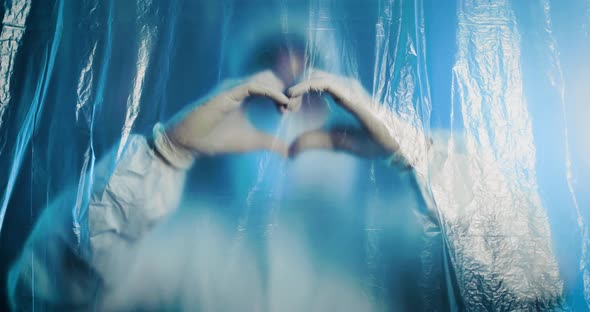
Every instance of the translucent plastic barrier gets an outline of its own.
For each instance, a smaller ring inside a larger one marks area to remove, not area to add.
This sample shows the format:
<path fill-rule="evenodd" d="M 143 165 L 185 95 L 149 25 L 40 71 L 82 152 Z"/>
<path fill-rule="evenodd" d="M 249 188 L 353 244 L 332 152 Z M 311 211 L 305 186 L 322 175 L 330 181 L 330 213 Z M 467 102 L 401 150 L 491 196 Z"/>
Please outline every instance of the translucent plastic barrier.
<path fill-rule="evenodd" d="M 0 278 L 7 282 L 1 308 L 53 310 L 354 311 L 586 311 L 590 310 L 590 145 L 589 134 L 590 1 L 560 1 L 420 1 L 345 1 L 61 0 L 47 1 L 4 0 L 0 43 Z"/>

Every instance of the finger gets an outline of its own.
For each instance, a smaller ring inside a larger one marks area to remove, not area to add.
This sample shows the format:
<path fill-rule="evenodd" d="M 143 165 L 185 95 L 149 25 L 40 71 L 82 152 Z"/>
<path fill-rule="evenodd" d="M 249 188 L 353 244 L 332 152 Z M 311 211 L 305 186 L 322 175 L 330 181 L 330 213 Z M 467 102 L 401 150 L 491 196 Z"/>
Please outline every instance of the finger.
<path fill-rule="evenodd" d="M 249 93 L 250 96 L 255 95 L 272 98 L 278 105 L 279 112 L 284 112 L 287 108 L 289 104 L 289 98 L 283 93 L 285 89 L 285 85 L 282 79 L 279 78 L 274 72 L 270 70 L 266 70 L 253 76 L 250 80 L 251 81 Z"/>
<path fill-rule="evenodd" d="M 353 88 L 346 83 L 337 79 L 332 76 L 325 76 L 321 77 L 316 77 L 303 81 L 289 89 L 287 93 L 291 99 L 291 105 L 295 106 L 301 102 L 299 98 L 310 92 L 325 92 L 331 95 L 338 104 L 358 118 L 364 118 L 366 114 L 363 104 L 364 105 L 369 103 L 362 102 L 360 94 L 354 94 L 362 91 L 354 91 Z"/>
<path fill-rule="evenodd" d="M 259 83 L 254 83 L 249 86 L 248 91 L 248 96 L 260 96 L 267 97 L 271 99 L 281 106 L 287 108 L 289 107 L 289 98 L 284 94 L 283 94 L 282 90 L 273 89 Z"/>
<path fill-rule="evenodd" d="M 319 69 L 313 68 L 309 68 L 304 75 L 303 74 L 304 79 L 308 79 L 325 78 L 331 78 L 336 79 L 341 78 L 338 76 Z"/>
<path fill-rule="evenodd" d="M 310 78 L 302 81 L 292 87 L 288 89 L 287 94 L 291 97 L 298 97 L 310 92 L 325 92 L 330 89 L 334 89 L 335 81 L 331 81 L 327 79 L 314 78 Z"/>
<path fill-rule="evenodd" d="M 329 133 L 325 131 L 321 130 L 313 130 L 304 133 L 295 140 L 289 147 L 288 153 L 289 157 L 293 158 L 303 152 L 307 150 L 335 150 L 335 147 L 333 143 Z"/>
<path fill-rule="evenodd" d="M 311 80 L 315 81 L 320 78 L 324 78 L 329 75 L 325 72 L 312 69 L 313 73 L 309 75 L 305 80 L 289 89 L 288 92 L 290 101 L 289 104 L 289 109 L 294 112 L 299 112 L 303 104 L 305 94 L 311 92 L 324 92 L 330 85 L 317 85 L 314 83 L 312 84 Z M 312 90 L 312 86 L 316 88 Z"/>
<path fill-rule="evenodd" d="M 280 107 L 288 108 L 289 103 L 289 99 L 283 92 L 285 88 L 284 84 L 281 79 L 276 76 L 272 71 L 269 70 L 259 73 L 248 79 L 248 82 L 234 89 L 230 93 L 231 97 L 234 101 L 235 104 L 241 104 L 246 97 L 253 96 L 261 96 L 270 98 Z"/>
<path fill-rule="evenodd" d="M 347 79 L 320 70 L 314 69 L 309 69 L 308 74 L 301 82 L 294 86 L 290 88 L 288 92 L 290 96 L 297 96 L 302 95 L 306 93 L 315 91 L 319 92 L 328 91 L 333 91 L 338 92 L 335 87 L 343 84 L 343 81 Z"/>
<path fill-rule="evenodd" d="M 337 127 L 327 131 L 323 130 L 315 130 L 309 131 L 301 135 L 293 142 L 289 148 L 289 156 L 294 157 L 306 150 L 316 150 L 320 149 L 346 152 L 360 156 L 370 158 L 383 156 L 387 155 L 383 149 L 366 135 L 367 134 L 358 129 Z"/>
<path fill-rule="evenodd" d="M 285 85 L 282 79 L 279 78 L 272 70 L 266 70 L 256 74 L 247 80 L 251 82 L 259 83 L 267 86 L 270 88 L 282 91 L 285 89 Z"/>
<path fill-rule="evenodd" d="M 299 112 L 302 106 L 303 102 L 303 96 L 297 96 L 295 97 L 291 97 L 289 100 L 289 104 L 288 106 L 291 111 L 295 112 Z"/>
<path fill-rule="evenodd" d="M 254 149 L 263 150 L 267 150 L 278 154 L 285 158 L 288 158 L 288 153 L 289 147 L 282 141 L 276 137 L 262 132 L 258 132 L 255 137 L 256 137 L 255 142 Z"/>

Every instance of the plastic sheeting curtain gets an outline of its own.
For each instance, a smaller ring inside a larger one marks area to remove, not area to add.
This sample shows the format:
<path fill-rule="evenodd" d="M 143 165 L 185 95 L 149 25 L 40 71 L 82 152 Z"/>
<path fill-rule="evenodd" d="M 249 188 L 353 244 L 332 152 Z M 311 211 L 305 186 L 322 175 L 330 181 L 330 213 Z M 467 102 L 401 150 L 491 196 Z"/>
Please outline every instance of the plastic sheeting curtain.
<path fill-rule="evenodd" d="M 353 310 L 585 311 L 590 309 L 590 239 L 588 230 L 590 198 L 590 143 L 585 135 L 589 133 L 590 1 L 487 1 L 461 0 L 444 4 L 418 0 L 374 1 L 130 1 L 43 1 L 5 0 L 0 47 L 0 220 L 3 281 L 43 209 L 69 191 L 76 202 L 64 208 L 75 216 L 84 212 L 97 174 L 97 163 L 113 147 L 121 154 L 132 133 L 149 135 L 154 123 L 167 120 L 187 104 L 202 97 L 225 79 L 247 76 L 264 67 L 264 43 L 296 37 L 304 42 L 307 67 L 318 67 L 336 74 L 359 79 L 385 112 L 391 112 L 434 140 L 437 152 L 422 170 L 423 180 L 377 162 L 342 155 L 320 158 L 331 165 L 322 165 L 301 159 L 290 165 L 263 153 L 199 160 L 189 174 L 179 218 L 157 230 L 144 256 L 155 260 L 133 260 L 129 267 L 144 267 L 129 278 L 125 298 L 131 307 L 230 310 L 238 307 L 242 310 Z M 280 131 L 284 123 L 254 116 L 252 123 Z M 44 307 L 44 302 L 31 293 L 31 307 Z M 427 148 L 401 141 L 411 151 Z M 57 271 L 46 278 L 54 282 L 62 278 Z M 316 169 L 330 176 L 314 175 Z M 44 261 L 41 255 L 30 261 Z"/>

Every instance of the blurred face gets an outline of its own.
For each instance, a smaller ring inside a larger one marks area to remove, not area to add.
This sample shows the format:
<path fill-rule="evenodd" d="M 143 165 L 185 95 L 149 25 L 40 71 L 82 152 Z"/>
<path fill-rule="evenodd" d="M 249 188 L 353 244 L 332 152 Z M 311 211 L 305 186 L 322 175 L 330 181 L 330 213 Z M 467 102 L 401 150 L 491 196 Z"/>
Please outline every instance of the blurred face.
<path fill-rule="evenodd" d="M 281 51 L 276 57 L 273 67 L 273 71 L 282 79 L 286 86 L 291 86 L 295 84 L 298 80 L 304 69 L 305 62 L 304 58 L 303 51 Z"/>

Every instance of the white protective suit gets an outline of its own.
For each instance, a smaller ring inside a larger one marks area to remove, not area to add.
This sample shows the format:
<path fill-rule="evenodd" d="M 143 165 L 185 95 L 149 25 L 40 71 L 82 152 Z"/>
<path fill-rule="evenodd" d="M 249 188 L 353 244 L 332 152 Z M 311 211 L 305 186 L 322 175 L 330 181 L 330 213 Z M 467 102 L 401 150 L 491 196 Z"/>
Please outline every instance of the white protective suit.
<path fill-rule="evenodd" d="M 306 246 L 291 229 L 286 228 L 275 233 L 269 243 L 268 263 L 270 275 L 264 287 L 254 256 L 248 246 L 239 246 L 220 220 L 211 220 L 211 216 L 180 216 L 179 220 L 169 222 L 172 226 L 160 227 L 178 206 L 182 194 L 186 170 L 173 167 L 160 156 L 143 136 L 131 135 L 116 164 L 117 148 L 113 149 L 96 167 L 96 176 L 87 209 L 81 212 L 78 229 L 72 217 L 77 198 L 75 187 L 63 194 L 44 211 L 9 276 L 9 292 L 14 309 L 30 310 L 42 308 L 52 311 L 86 311 L 90 309 L 113 311 L 123 311 L 141 309 L 160 309 L 218 311 L 258 310 L 279 311 L 299 311 L 309 309 L 317 311 L 370 311 L 379 310 L 354 282 L 338 271 L 315 272 Z M 141 259 L 147 255 L 152 259 Z"/>
<path fill-rule="evenodd" d="M 95 179 L 87 207 L 81 207 L 80 219 L 74 222 L 73 216 L 80 205 L 76 201 L 76 189 L 72 188 L 57 199 L 43 212 L 27 242 L 19 259 L 9 274 L 9 291 L 13 304 L 28 311 L 34 304 L 47 304 L 57 310 L 87 309 L 102 288 L 116 287 L 117 277 L 127 269 L 118 262 L 118 255 L 128 252 L 150 229 L 155 223 L 173 211 L 178 205 L 182 193 L 185 177 L 185 170 L 173 167 L 164 162 L 149 145 L 143 136 L 135 135 L 130 137 L 120 158 L 115 165 L 115 149 L 97 165 Z"/>
<path fill-rule="evenodd" d="M 426 150 L 425 135 L 382 108 L 375 108 L 398 140 L 400 153 L 411 166 L 431 213 L 444 234 L 461 297 L 469 308 L 489 305 L 485 300 L 524 302 L 522 307 L 527 307 L 527 302 L 550 301 L 560 297 L 563 286 L 551 247 L 551 238 L 546 216 L 535 187 L 534 179 L 518 184 L 510 182 L 516 179 L 524 179 L 504 163 L 500 163 L 489 155 L 479 153 L 475 140 L 459 138 L 433 136 L 434 146 Z M 75 189 L 65 192 L 45 210 L 28 240 L 21 256 L 9 274 L 9 292 L 14 304 L 27 310 L 39 301 L 57 310 L 87 309 L 91 307 L 118 310 L 117 302 L 124 302 L 118 289 L 129 272 L 137 245 L 155 224 L 177 208 L 183 191 L 186 170 L 193 160 L 180 153 L 170 155 L 165 143 L 155 139 L 159 152 L 155 151 L 143 136 L 130 136 L 118 159 L 115 149 L 97 165 L 88 203 L 78 202 Z M 348 311 L 371 310 L 361 298 L 356 306 L 343 299 L 342 304 Z M 345 286 L 341 299 L 361 292 Z"/>

